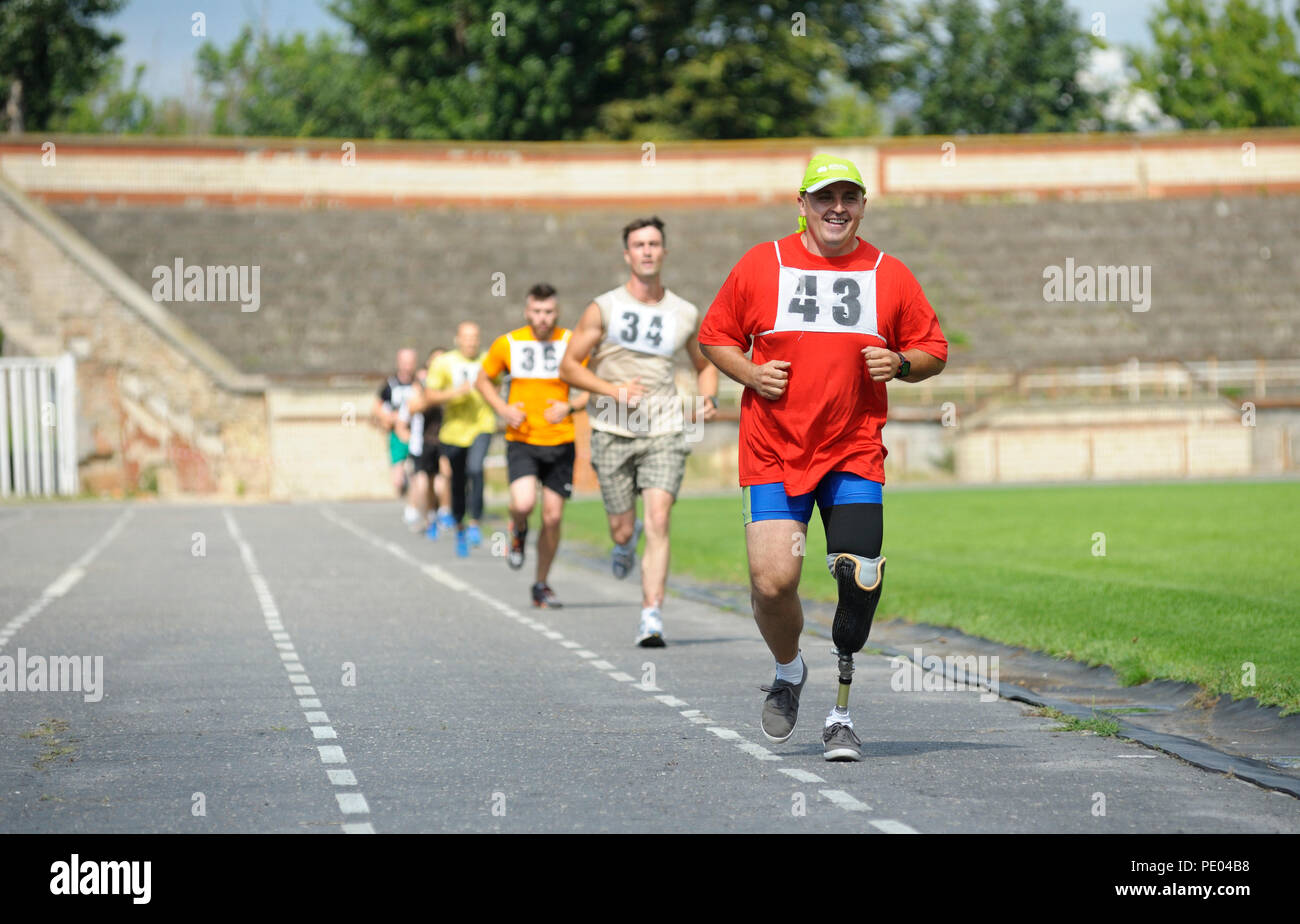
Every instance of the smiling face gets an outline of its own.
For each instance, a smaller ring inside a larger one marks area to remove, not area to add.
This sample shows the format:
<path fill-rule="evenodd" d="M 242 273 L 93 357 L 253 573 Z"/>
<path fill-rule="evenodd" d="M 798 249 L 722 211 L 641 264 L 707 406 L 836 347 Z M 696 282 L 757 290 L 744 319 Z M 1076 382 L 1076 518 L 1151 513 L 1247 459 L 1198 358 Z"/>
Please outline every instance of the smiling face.
<path fill-rule="evenodd" d="M 636 276 L 644 280 L 656 278 L 660 273 L 666 251 L 662 232 L 654 226 L 647 226 L 628 232 L 624 259 Z"/>
<path fill-rule="evenodd" d="M 798 197 L 800 215 L 808 222 L 805 243 L 809 250 L 822 256 L 839 256 L 852 251 L 857 246 L 856 235 L 865 210 L 865 197 L 861 188 L 852 182 L 840 181 Z"/>

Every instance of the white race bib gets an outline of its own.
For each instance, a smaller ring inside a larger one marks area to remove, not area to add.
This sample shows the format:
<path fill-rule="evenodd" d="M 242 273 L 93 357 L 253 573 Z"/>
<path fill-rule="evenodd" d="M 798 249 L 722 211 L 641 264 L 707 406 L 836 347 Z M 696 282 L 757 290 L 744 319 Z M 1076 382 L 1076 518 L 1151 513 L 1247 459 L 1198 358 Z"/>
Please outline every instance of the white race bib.
<path fill-rule="evenodd" d="M 567 346 L 567 341 L 553 341 L 543 342 L 510 340 L 510 376 L 515 379 L 558 379 L 558 371 Z"/>
<path fill-rule="evenodd" d="M 476 383 L 481 363 L 454 363 L 451 369 L 452 387 L 456 388 L 466 384 L 472 385 Z"/>
<path fill-rule="evenodd" d="M 779 283 L 777 308 L 773 331 L 808 331 L 873 335 L 883 340 L 877 329 L 876 292 L 876 269 L 851 271 L 798 269 L 780 264 L 779 269 Z"/>
<path fill-rule="evenodd" d="M 671 358 L 674 352 L 676 319 L 674 312 L 648 307 L 631 308 L 618 306 L 611 311 L 607 341 L 633 351 Z"/>

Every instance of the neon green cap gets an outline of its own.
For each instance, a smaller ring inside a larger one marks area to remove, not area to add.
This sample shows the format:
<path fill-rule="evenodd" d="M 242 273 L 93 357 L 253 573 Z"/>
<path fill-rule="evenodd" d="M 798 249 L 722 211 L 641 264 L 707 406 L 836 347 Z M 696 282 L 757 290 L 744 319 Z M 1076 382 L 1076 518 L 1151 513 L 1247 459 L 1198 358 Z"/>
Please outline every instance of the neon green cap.
<path fill-rule="evenodd" d="M 799 194 L 812 193 L 835 182 L 846 181 L 859 186 L 865 194 L 866 188 L 857 167 L 847 159 L 828 154 L 817 154 L 809 161 L 799 190 Z M 798 221 L 798 230 L 801 234 L 806 228 L 806 221 L 801 216 Z"/>

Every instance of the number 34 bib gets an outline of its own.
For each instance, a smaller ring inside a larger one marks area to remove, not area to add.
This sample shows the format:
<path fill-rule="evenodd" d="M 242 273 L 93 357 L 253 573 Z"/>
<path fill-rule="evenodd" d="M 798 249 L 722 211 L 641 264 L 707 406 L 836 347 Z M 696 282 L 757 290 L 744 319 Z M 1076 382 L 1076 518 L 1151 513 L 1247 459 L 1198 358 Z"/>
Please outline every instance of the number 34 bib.
<path fill-rule="evenodd" d="M 880 254 L 872 270 L 849 270 L 800 269 L 781 264 L 780 250 L 777 246 L 779 277 L 777 309 L 771 332 L 786 331 L 863 334 L 876 337 L 884 341 L 877 328 L 876 293 L 876 272 L 884 253 Z"/>

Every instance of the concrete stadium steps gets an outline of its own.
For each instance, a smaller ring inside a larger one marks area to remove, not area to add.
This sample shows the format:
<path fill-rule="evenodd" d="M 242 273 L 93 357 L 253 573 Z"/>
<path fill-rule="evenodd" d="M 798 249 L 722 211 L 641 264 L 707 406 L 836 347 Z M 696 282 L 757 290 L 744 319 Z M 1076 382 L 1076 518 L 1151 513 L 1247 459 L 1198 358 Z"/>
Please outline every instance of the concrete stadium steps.
<path fill-rule="evenodd" d="M 490 205 L 473 211 L 443 209 L 362 211 L 57 205 L 53 208 L 147 290 L 153 289 L 153 268 L 183 258 L 186 264 L 261 266 L 260 310 L 242 313 L 237 303 L 173 302 L 166 306 L 245 372 L 282 376 L 387 370 L 396 347 L 407 341 L 421 350 L 451 342 L 455 322 L 474 317 L 489 338 L 521 323 L 523 293 L 533 282 L 548 280 L 560 290 L 563 323 L 572 324 L 591 297 L 625 279 L 618 233 L 630 216 L 657 212 L 667 222 L 669 257 L 665 279 L 674 290 L 704 308 L 746 248 L 794 230 L 794 203 L 763 207 L 528 211 Z M 1294 358 L 1300 318 L 1300 196 L 1127 201 L 963 204 L 871 208 L 860 234 L 910 266 L 955 342 L 951 365 L 1008 368 L 1119 362 L 1127 359 Z M 1151 266 L 1151 310 L 1137 313 L 1123 303 L 1050 303 L 1043 300 L 1045 266 L 1064 266 L 1067 257 L 1082 265 Z M 505 273 L 506 296 L 493 295 L 494 273 Z"/>

